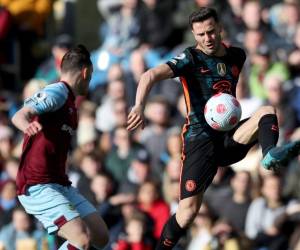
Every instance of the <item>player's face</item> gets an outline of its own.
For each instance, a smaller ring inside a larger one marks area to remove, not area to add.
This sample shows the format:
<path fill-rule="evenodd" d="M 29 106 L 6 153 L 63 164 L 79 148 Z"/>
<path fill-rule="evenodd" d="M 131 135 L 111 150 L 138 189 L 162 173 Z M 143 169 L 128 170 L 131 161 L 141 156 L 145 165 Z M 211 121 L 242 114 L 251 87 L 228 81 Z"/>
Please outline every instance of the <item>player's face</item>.
<path fill-rule="evenodd" d="M 219 24 L 218 24 L 212 17 L 202 22 L 197 22 L 193 23 L 193 27 L 192 31 L 197 42 L 197 48 L 203 51 L 205 54 L 210 55 L 215 55 L 219 50 L 221 46 L 221 29 Z"/>

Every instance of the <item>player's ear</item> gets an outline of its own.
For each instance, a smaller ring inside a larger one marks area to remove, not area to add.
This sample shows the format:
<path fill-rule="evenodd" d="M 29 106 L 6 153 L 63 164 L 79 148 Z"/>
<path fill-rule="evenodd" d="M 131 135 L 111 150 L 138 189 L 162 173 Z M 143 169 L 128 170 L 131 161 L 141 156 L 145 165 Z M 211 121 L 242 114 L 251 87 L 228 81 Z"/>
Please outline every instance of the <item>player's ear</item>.
<path fill-rule="evenodd" d="M 87 67 L 83 67 L 81 71 L 82 78 L 85 79 L 88 77 L 88 68 Z"/>

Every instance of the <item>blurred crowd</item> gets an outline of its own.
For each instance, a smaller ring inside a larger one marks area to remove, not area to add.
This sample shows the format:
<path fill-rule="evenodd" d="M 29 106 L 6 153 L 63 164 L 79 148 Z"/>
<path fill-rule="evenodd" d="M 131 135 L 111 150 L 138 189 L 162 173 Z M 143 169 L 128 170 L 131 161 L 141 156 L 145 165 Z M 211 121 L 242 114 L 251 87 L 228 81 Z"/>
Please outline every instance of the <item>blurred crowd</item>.
<path fill-rule="evenodd" d="M 219 11 L 223 30 L 224 44 L 245 48 L 247 59 L 239 80 L 237 95 L 242 107 L 243 118 L 248 118 L 260 105 L 269 104 L 276 107 L 280 126 L 279 145 L 300 138 L 300 0 L 176 0 L 16 0 L 0 0 L 0 249 L 11 250 L 55 250 L 62 239 L 47 235 L 36 220 L 24 212 L 17 199 L 15 182 L 22 145 L 22 134 L 12 126 L 10 119 L 25 99 L 47 85 L 59 80 L 59 66 L 63 55 L 73 44 L 82 43 L 90 48 L 94 69 L 88 97 L 78 98 L 79 122 L 77 134 L 73 141 L 68 162 L 68 172 L 73 185 L 96 206 L 109 227 L 110 241 L 105 250 L 153 249 L 165 222 L 176 210 L 178 204 L 181 163 L 181 128 L 185 121 L 186 111 L 181 86 L 177 78 L 158 82 L 151 92 L 145 110 L 147 126 L 134 132 L 128 132 L 126 128 L 127 114 L 134 102 L 136 87 L 142 74 L 149 68 L 165 62 L 182 51 L 185 47 L 194 45 L 193 37 L 188 24 L 188 15 L 201 6 L 212 6 Z M 300 156 L 278 173 L 264 170 L 260 165 L 261 152 L 258 146 L 252 149 L 244 160 L 231 166 L 220 168 L 206 194 L 202 205 L 191 229 L 176 246 L 175 250 L 300 250 Z"/>

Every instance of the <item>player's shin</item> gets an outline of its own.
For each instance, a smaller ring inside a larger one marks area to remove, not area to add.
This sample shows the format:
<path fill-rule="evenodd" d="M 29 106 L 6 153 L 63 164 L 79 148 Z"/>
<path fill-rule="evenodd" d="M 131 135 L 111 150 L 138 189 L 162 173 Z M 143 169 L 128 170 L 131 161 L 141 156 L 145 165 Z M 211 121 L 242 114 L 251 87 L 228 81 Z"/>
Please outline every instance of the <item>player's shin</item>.
<path fill-rule="evenodd" d="M 173 248 L 181 237 L 182 236 L 185 234 L 186 230 L 186 228 L 181 228 L 177 222 L 175 214 L 173 216 L 169 218 L 164 227 L 158 243 L 156 247 L 156 250 L 168 250 Z"/>

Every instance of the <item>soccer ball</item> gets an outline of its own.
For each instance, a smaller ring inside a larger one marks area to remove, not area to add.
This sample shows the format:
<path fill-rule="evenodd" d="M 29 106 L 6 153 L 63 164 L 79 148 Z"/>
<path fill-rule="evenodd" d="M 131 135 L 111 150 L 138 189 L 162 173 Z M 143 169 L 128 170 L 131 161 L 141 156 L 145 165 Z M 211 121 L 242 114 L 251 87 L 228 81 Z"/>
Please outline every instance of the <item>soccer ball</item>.
<path fill-rule="evenodd" d="M 207 102 L 204 109 L 204 114 L 206 122 L 214 129 L 220 131 L 229 131 L 237 125 L 240 120 L 241 116 L 241 108 L 240 104 L 237 99 L 233 96 L 229 94 L 223 93 L 218 93 L 210 98 Z"/>

